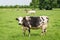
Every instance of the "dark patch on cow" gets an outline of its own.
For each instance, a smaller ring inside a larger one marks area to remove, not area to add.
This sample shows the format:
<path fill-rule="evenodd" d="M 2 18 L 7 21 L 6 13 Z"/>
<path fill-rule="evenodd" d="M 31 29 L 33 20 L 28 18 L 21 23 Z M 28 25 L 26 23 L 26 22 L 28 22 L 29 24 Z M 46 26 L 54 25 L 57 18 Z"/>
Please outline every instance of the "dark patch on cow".
<path fill-rule="evenodd" d="M 22 25 L 26 27 L 29 27 L 30 24 L 32 27 L 36 27 L 41 24 L 39 22 L 41 21 L 40 18 L 41 17 L 30 17 L 30 19 L 28 21 L 25 16 L 23 19 L 23 24 Z M 29 22 L 29 23 L 28 24 L 28 22 Z"/>
<path fill-rule="evenodd" d="M 22 21 L 23 21 L 23 24 L 22 25 L 26 27 L 29 27 L 28 20 L 27 22 L 26 17 L 24 17 Z"/>
<path fill-rule="evenodd" d="M 41 17 L 43 21 L 45 20 L 43 19 L 45 18 Z"/>
<path fill-rule="evenodd" d="M 30 23 L 32 27 L 37 27 L 37 26 L 41 24 L 39 22 L 41 21 L 40 18 L 41 17 L 29 17 L 31 18 Z"/>
<path fill-rule="evenodd" d="M 17 18 L 15 19 L 19 21 L 19 19 Z"/>
<path fill-rule="evenodd" d="M 49 19 L 47 16 L 46 19 L 48 19 L 47 21 L 48 23 Z"/>

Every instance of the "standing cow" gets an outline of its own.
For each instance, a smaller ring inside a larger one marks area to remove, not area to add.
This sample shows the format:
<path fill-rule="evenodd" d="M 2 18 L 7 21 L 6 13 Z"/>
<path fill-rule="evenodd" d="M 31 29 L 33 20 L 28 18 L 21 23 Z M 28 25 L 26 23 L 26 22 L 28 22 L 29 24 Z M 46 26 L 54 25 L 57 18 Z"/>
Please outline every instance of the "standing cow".
<path fill-rule="evenodd" d="M 27 29 L 29 33 L 29 37 L 30 35 L 30 29 L 40 29 L 41 27 L 42 31 L 42 34 L 46 32 L 47 30 L 46 31 L 48 21 L 48 17 L 47 16 L 43 16 L 35 17 L 28 16 L 24 17 L 19 17 L 15 19 L 18 20 L 19 25 L 22 25 L 23 26 L 23 30 L 24 36 Z"/>
<path fill-rule="evenodd" d="M 37 12 L 34 10 L 29 10 L 25 9 L 25 10 L 28 16 L 30 14 L 35 14 Z"/>

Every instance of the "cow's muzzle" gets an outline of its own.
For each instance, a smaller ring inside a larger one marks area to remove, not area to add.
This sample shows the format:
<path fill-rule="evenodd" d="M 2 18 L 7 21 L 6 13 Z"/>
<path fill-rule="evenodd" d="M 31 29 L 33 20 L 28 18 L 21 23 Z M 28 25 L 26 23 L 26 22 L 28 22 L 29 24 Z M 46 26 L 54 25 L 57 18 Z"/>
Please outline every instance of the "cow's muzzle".
<path fill-rule="evenodd" d="M 21 25 L 20 22 L 19 25 Z"/>

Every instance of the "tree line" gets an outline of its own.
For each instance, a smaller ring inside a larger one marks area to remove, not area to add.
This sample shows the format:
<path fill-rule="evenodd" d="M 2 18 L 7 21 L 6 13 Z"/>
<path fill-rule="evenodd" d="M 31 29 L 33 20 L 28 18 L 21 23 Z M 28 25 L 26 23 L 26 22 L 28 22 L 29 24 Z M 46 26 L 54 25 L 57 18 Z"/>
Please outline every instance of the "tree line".
<path fill-rule="evenodd" d="M 16 5 L 12 6 L 12 5 L 7 6 L 9 5 L 4 5 L 6 6 L 0 6 L 0 8 L 29 8 L 29 6 L 25 5 L 24 6 Z"/>

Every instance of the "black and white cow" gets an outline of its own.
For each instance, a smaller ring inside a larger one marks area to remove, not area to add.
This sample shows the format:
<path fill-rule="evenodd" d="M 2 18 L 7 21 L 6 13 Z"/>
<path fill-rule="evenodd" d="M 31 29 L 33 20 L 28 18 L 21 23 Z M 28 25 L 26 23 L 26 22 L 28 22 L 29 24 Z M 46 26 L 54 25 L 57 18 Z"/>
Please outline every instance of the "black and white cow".
<path fill-rule="evenodd" d="M 29 37 L 30 35 L 30 29 L 40 29 L 41 27 L 42 31 L 42 34 L 46 32 L 47 25 L 48 21 L 48 17 L 47 16 L 43 16 L 35 17 L 28 16 L 24 17 L 19 17 L 15 19 L 18 20 L 19 25 L 22 25 L 23 26 L 23 30 L 24 36 L 27 29 L 29 33 Z"/>

